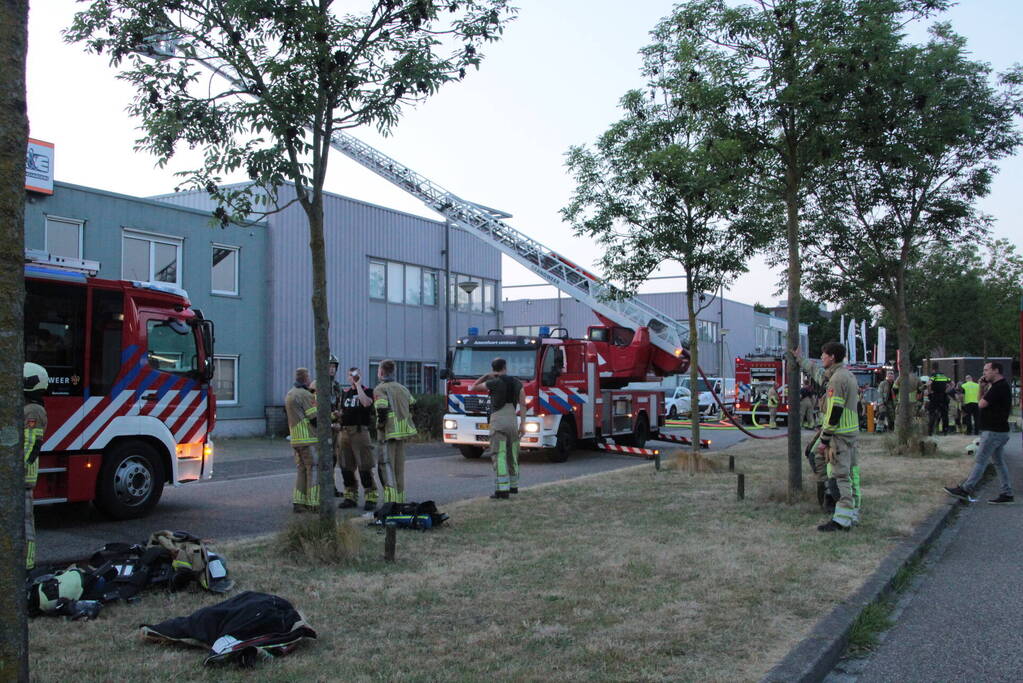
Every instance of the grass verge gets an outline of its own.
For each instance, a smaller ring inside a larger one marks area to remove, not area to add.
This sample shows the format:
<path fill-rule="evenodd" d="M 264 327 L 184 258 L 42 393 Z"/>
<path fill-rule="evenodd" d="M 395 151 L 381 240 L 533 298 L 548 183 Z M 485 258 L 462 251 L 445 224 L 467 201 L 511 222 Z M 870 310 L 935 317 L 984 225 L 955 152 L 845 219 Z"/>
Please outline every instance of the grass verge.
<path fill-rule="evenodd" d="M 509 502 L 478 499 L 446 507 L 453 523 L 429 533 L 399 532 L 396 563 L 383 563 L 383 535 L 371 528 L 359 528 L 363 549 L 344 565 L 330 567 L 282 557 L 277 537 L 220 545 L 238 589 L 272 592 L 292 600 L 321 638 L 258 670 L 260 680 L 617 680 L 757 680 L 809 632 L 816 621 L 860 586 L 886 554 L 946 498 L 940 487 L 961 477 L 969 467 L 967 458 L 902 458 L 885 455 L 880 437 L 861 438 L 862 522 L 851 534 L 819 534 L 813 527 L 822 520 L 808 480 L 805 495 L 792 505 L 785 503 L 785 441 L 749 441 L 705 459 L 718 464 L 692 476 L 686 467 L 655 472 L 653 464 L 525 490 Z M 114 605 L 92 624 L 36 618 L 31 627 L 31 664 L 37 680 L 156 680 L 183 676 L 223 680 L 249 680 L 251 673 L 232 669 L 202 670 L 200 651 L 141 643 L 136 626 L 186 614 L 218 600 L 202 593 L 146 594 L 137 605 Z M 746 476 L 746 501 L 735 500 L 735 476 L 725 470 L 729 453 Z"/>

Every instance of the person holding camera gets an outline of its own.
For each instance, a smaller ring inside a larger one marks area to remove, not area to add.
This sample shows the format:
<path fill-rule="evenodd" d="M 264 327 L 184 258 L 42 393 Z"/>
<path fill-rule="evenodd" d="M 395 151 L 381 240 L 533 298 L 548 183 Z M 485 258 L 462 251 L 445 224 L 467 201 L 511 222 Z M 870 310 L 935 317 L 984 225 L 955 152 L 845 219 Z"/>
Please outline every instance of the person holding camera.
<path fill-rule="evenodd" d="M 378 494 L 373 474 L 374 458 L 369 429 L 373 413 L 373 401 L 369 389 L 362 384 L 360 370 L 356 367 L 351 367 L 348 372 L 349 386 L 340 395 L 340 429 L 339 460 L 344 488 L 343 500 L 338 507 L 342 509 L 358 507 L 359 479 L 364 493 L 364 510 L 371 511 L 375 509 L 378 499 Z M 358 481 L 355 475 L 358 470 Z"/>

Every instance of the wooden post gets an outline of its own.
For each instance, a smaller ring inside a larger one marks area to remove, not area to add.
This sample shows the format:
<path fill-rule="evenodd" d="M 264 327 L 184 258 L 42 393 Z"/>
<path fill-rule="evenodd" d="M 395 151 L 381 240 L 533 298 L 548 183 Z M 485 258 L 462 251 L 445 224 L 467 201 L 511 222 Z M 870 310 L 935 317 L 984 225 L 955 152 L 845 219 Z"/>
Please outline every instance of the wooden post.
<path fill-rule="evenodd" d="M 729 458 L 728 464 L 728 468 L 729 472 L 734 472 L 735 470 L 735 459 L 733 455 L 730 455 Z"/>
<path fill-rule="evenodd" d="M 742 473 L 737 473 L 737 500 L 744 500 L 745 494 L 745 475 Z"/>
<path fill-rule="evenodd" d="M 384 559 L 388 562 L 395 562 L 396 533 L 396 528 L 392 525 L 387 525 L 385 528 L 385 554 Z"/>

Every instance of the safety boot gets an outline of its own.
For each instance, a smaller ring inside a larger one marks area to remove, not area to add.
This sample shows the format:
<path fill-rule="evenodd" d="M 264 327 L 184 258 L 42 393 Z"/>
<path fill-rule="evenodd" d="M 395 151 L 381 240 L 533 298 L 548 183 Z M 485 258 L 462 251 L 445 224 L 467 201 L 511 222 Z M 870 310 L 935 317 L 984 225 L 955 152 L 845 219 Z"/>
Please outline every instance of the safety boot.
<path fill-rule="evenodd" d="M 510 497 L 510 491 L 496 491 L 493 495 L 490 496 L 491 499 L 500 500 L 508 500 Z"/>
<path fill-rule="evenodd" d="M 851 528 L 842 525 L 832 519 L 825 523 L 817 526 L 817 530 L 820 532 L 830 532 L 843 531 L 848 532 Z"/>

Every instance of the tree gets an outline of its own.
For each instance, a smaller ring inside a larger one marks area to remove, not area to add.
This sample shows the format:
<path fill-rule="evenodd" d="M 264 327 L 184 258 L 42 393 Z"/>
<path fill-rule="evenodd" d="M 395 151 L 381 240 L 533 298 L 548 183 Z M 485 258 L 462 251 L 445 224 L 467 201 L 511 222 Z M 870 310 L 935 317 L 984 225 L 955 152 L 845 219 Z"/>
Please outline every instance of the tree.
<path fill-rule="evenodd" d="M 323 222 L 323 189 L 334 133 L 347 128 L 370 125 L 385 133 L 398 122 L 402 106 L 425 100 L 446 83 L 463 79 L 467 70 L 481 64 L 480 46 L 499 38 L 513 11 L 504 0 L 372 0 L 364 14 L 342 13 L 333 0 L 94 0 L 88 9 L 77 14 L 66 39 L 85 42 L 89 50 L 108 53 L 113 67 L 125 67 L 118 76 L 134 85 L 137 93 L 129 111 L 143 122 L 138 148 L 156 155 L 160 166 L 167 163 L 180 143 L 204 149 L 204 166 L 185 174 L 188 185 L 208 191 L 220 204 L 213 215 L 221 221 L 244 220 L 262 206 L 278 211 L 277 190 L 286 182 L 292 183 L 309 225 L 312 277 L 316 377 L 328 378 L 329 332 Z M 317 417 L 320 520 L 332 526 L 335 514 L 332 500 L 326 493 L 333 490 L 329 402 L 319 400 Z M 241 188 L 220 188 L 221 174 L 244 170 L 253 182 Z M 216 79 L 203 71 L 211 68 L 227 78 Z"/>
<path fill-rule="evenodd" d="M 577 181 L 575 195 L 562 213 L 579 234 L 594 237 L 606 250 L 601 262 L 607 274 L 622 283 L 624 292 L 635 292 L 653 270 L 668 260 L 680 264 L 684 273 L 690 362 L 692 445 L 694 455 L 700 450 L 698 313 L 712 301 L 700 292 L 715 292 L 746 270 L 746 261 L 767 241 L 765 233 L 738 224 L 742 200 L 735 168 L 742 152 L 735 140 L 714 137 L 712 121 L 681 109 L 680 85 L 698 79 L 702 85 L 685 105 L 697 113 L 723 107 L 729 91 L 718 84 L 723 78 L 712 60 L 696 76 L 687 68 L 681 70 L 673 55 L 675 26 L 667 22 L 654 31 L 655 42 L 642 50 L 648 92 L 631 90 L 620 101 L 625 116 L 599 138 L 594 149 L 574 146 L 567 155 L 567 165 Z"/>
<path fill-rule="evenodd" d="M 25 504 L 23 451 L 23 387 L 22 374 L 23 356 L 25 156 L 28 145 L 28 124 L 26 104 L 26 69 L 28 0 L 11 0 L 0 4 L 0 302 L 0 415 L 0 560 L 3 564 L 0 574 L 0 680 L 28 680 L 26 607 L 24 597 L 25 571 L 24 521 Z"/>
<path fill-rule="evenodd" d="M 947 6 L 947 0 L 758 0 L 751 4 L 735 6 L 723 0 L 697 0 L 679 5 L 665 23 L 673 25 L 674 53 L 679 69 L 698 76 L 713 60 L 730 81 L 729 101 L 714 112 L 723 137 L 740 139 L 745 155 L 743 162 L 750 196 L 760 196 L 751 215 L 779 233 L 779 260 L 787 265 L 788 348 L 798 348 L 801 277 L 801 207 L 810 186 L 844 146 L 834 127 L 846 114 L 847 101 L 866 72 L 897 42 L 897 22 Z M 788 488 L 790 500 L 802 486 L 801 431 L 797 420 L 788 420 Z M 678 100 L 692 116 L 706 116 L 706 112 L 695 112 L 687 91 L 699 89 L 700 79 L 696 77 Z M 799 370 L 795 363 L 789 363 L 788 396 L 799 396 Z"/>
<path fill-rule="evenodd" d="M 834 163 L 829 180 L 816 187 L 810 212 L 817 227 L 813 239 L 804 240 L 811 290 L 829 300 L 860 296 L 883 308 L 895 323 L 901 358 L 910 359 L 914 344 L 909 310 L 911 277 L 927 250 L 954 253 L 960 246 L 986 233 L 990 220 L 978 212 L 973 202 L 988 192 L 998 159 L 1010 155 L 1023 140 L 1014 120 L 1021 113 L 1018 86 L 1023 77 L 1019 69 L 1003 78 L 1003 90 L 992 85 L 988 65 L 967 59 L 964 40 L 940 23 L 925 46 L 901 44 L 881 58 L 857 89 L 849 117 L 837 128 L 855 151 Z M 898 405 L 897 430 L 900 443 L 909 442 L 910 396 L 904 391 Z M 901 363 L 900 380 L 906 386 L 910 363 Z"/>

